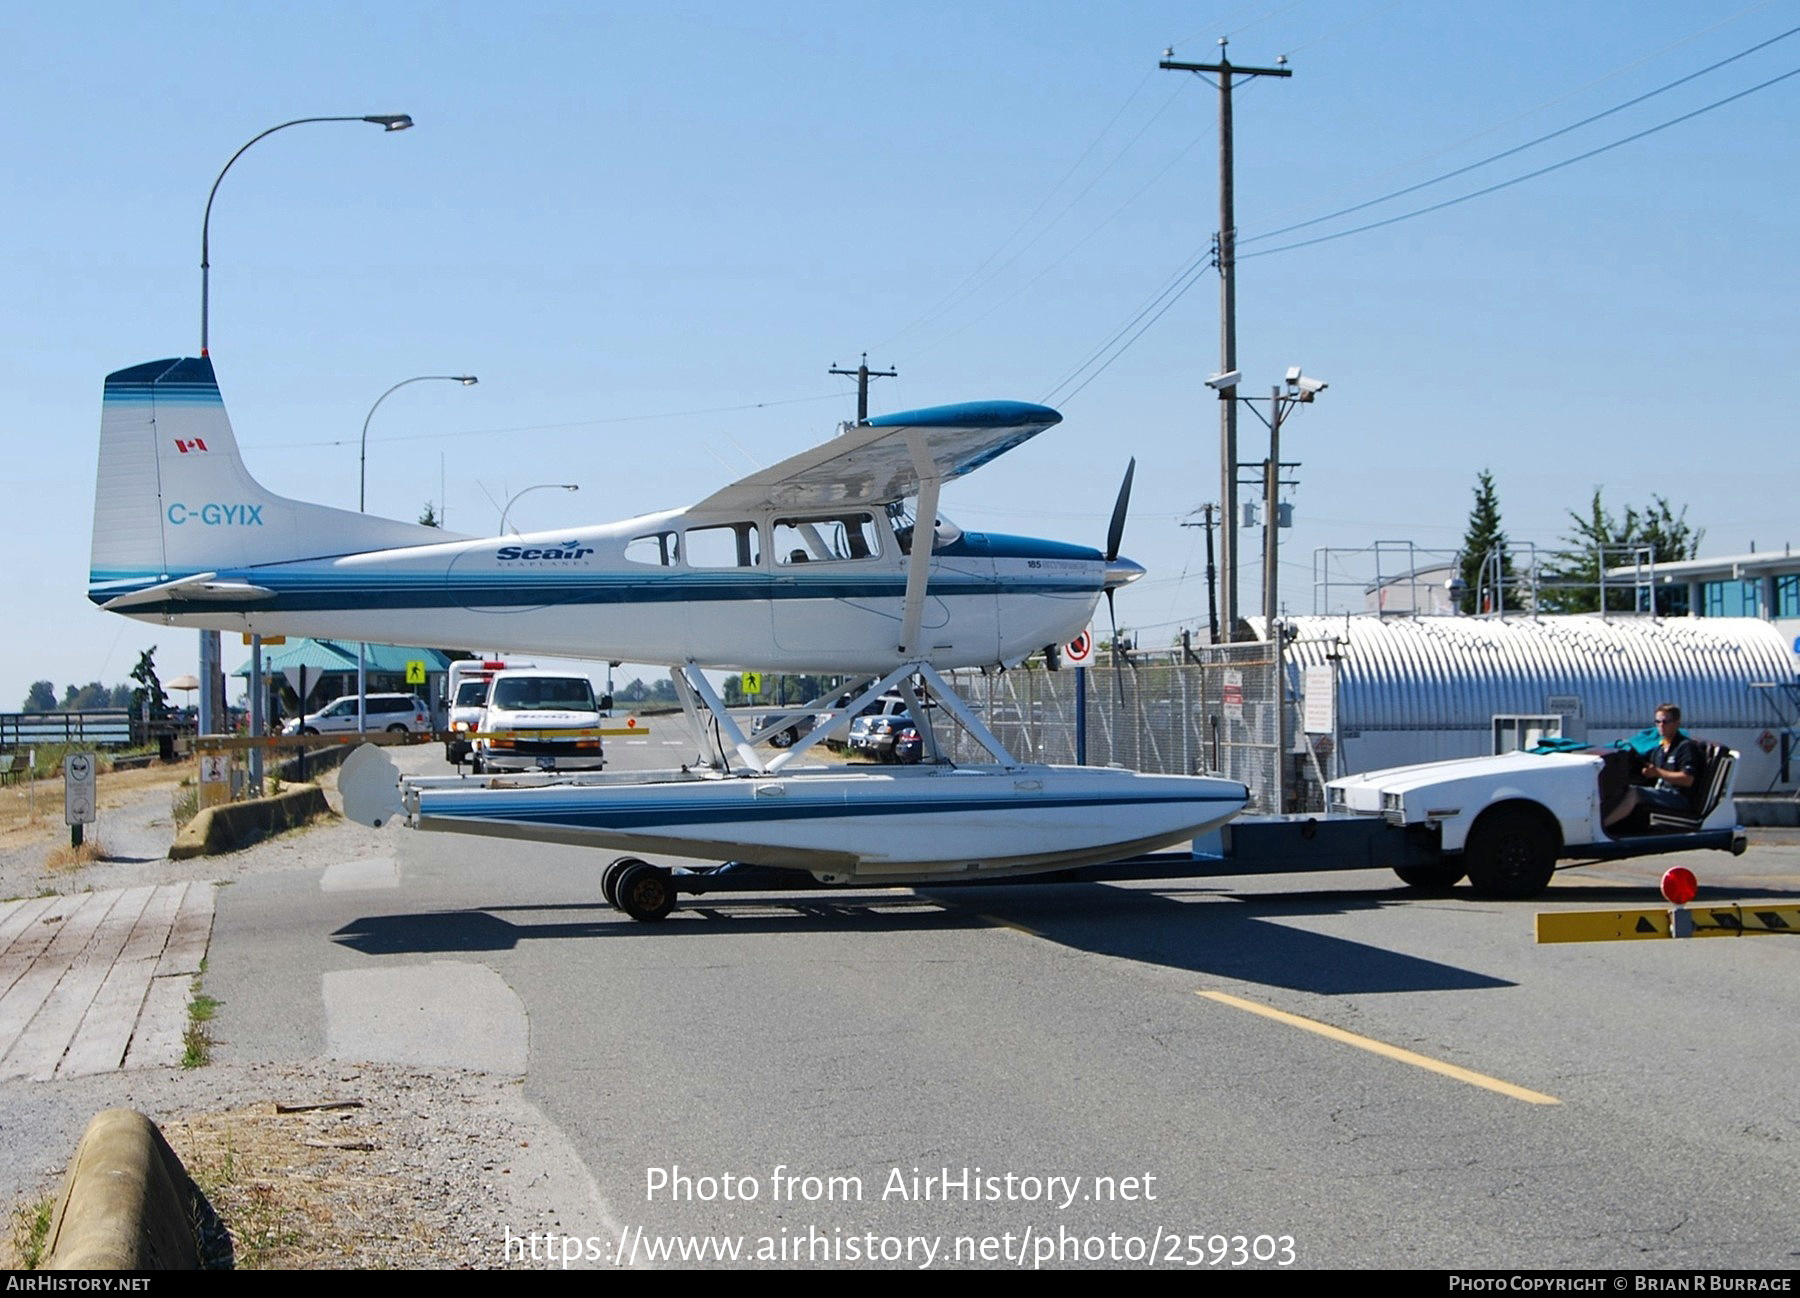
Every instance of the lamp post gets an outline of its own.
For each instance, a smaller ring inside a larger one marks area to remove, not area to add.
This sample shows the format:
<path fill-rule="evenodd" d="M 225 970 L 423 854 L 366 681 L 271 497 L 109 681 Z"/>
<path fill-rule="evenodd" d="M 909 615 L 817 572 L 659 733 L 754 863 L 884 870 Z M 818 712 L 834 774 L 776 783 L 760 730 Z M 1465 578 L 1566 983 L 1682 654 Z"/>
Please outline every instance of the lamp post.
<path fill-rule="evenodd" d="M 465 387 L 472 386 L 478 383 L 478 377 L 471 375 L 421 375 L 401 381 L 383 393 L 371 407 L 365 419 L 361 435 L 359 461 L 359 512 L 366 512 L 366 449 L 369 425 L 376 410 L 388 396 L 400 388 L 412 383 L 435 380 L 454 381 Z"/>
<path fill-rule="evenodd" d="M 211 208 L 220 184 L 232 165 L 252 146 L 269 135 L 295 125 L 326 122 L 365 122 L 383 126 L 385 132 L 403 131 L 413 126 L 413 119 L 407 114 L 311 117 L 291 120 L 265 130 L 242 146 L 221 169 L 209 193 L 203 220 L 202 249 L 202 293 L 201 356 L 208 355 L 209 327 L 209 240 Z"/>
<path fill-rule="evenodd" d="M 464 387 L 478 384 L 478 377 L 471 375 L 422 375 L 403 380 L 389 388 L 374 402 L 365 418 L 360 439 L 359 468 L 359 512 L 366 512 L 366 448 L 369 425 L 376 410 L 385 399 L 400 388 L 415 382 L 436 380 L 453 381 Z M 358 667 L 358 733 L 367 733 L 366 697 L 366 642 L 359 642 Z"/>
<path fill-rule="evenodd" d="M 503 536 L 506 532 L 506 521 L 512 505 L 524 495 L 535 490 L 555 488 L 573 492 L 579 490 L 579 484 L 572 484 L 544 483 L 527 487 L 514 494 L 507 502 L 502 511 L 499 530 Z"/>
<path fill-rule="evenodd" d="M 401 131 L 413 126 L 412 117 L 404 114 L 385 115 L 329 116 L 294 119 L 265 130 L 241 146 L 220 171 L 210 190 L 203 215 L 202 248 L 201 358 L 209 356 L 210 219 L 211 209 L 220 184 L 231 167 L 249 148 L 269 135 L 292 126 L 320 122 L 365 122 L 382 126 L 385 132 Z M 221 673 L 220 637 L 218 631 L 200 631 L 199 636 L 199 667 L 203 686 L 200 705 L 199 727 L 200 733 L 212 733 L 216 712 L 223 704 L 223 679 Z"/>
<path fill-rule="evenodd" d="M 1270 408 L 1267 418 L 1254 407 L 1255 398 L 1236 396 L 1235 389 L 1241 377 L 1236 370 L 1213 376 L 1206 383 L 1218 391 L 1222 400 L 1244 403 L 1270 430 L 1269 456 L 1262 464 L 1265 514 L 1263 607 L 1266 639 L 1274 648 L 1277 666 L 1276 751 L 1276 811 L 1286 810 L 1287 770 L 1287 709 L 1285 673 L 1280 667 L 1286 643 L 1276 621 L 1279 613 L 1278 586 L 1278 556 L 1280 463 L 1280 429 L 1285 418 L 1296 404 L 1310 403 L 1329 385 L 1304 374 L 1299 366 L 1289 367 L 1283 384 L 1273 385 L 1268 399 Z M 1237 525 L 1237 520 L 1228 516 L 1221 531 L 1228 532 Z"/>

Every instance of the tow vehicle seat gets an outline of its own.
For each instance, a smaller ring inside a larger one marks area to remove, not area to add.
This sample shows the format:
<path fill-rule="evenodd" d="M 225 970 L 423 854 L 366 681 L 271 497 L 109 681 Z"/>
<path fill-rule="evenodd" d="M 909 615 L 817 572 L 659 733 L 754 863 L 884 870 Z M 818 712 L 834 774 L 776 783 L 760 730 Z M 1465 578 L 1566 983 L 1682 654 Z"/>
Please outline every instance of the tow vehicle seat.
<path fill-rule="evenodd" d="M 1659 809 L 1651 810 L 1647 821 L 1651 830 L 1686 831 L 1698 830 L 1718 805 L 1729 785 L 1737 754 L 1723 745 L 1712 740 L 1697 739 L 1691 740 L 1700 751 L 1700 765 L 1695 786 L 1704 792 L 1692 815 Z"/>

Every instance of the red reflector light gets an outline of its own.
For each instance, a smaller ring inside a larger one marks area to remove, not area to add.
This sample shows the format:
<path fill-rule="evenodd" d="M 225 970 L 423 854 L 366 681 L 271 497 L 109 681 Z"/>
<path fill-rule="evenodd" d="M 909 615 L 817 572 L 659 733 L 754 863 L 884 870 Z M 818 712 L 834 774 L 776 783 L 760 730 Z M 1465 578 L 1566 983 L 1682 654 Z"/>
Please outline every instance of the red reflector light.
<path fill-rule="evenodd" d="M 1661 891 L 1664 898 L 1669 902 L 1676 905 L 1685 905 L 1692 901 L 1697 894 L 1697 881 L 1695 875 L 1684 867 L 1675 867 L 1668 870 L 1663 876 L 1661 882 Z"/>

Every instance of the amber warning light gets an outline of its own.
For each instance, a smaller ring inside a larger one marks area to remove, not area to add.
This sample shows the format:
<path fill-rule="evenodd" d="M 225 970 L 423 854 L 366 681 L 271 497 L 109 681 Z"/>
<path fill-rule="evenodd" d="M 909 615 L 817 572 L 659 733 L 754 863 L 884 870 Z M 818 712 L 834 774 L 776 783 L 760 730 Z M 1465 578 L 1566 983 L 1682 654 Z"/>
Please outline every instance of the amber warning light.
<path fill-rule="evenodd" d="M 1663 876 L 1661 882 L 1661 892 L 1665 900 L 1675 905 L 1685 905 L 1693 901 L 1697 894 L 1697 881 L 1693 872 L 1684 867 L 1675 867 L 1668 870 Z"/>

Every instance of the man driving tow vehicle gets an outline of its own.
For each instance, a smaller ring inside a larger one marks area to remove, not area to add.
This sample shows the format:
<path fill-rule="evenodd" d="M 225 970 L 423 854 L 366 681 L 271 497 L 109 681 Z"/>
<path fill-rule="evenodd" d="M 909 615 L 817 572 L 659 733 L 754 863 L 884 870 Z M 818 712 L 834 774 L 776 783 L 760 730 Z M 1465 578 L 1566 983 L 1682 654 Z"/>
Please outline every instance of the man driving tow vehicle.
<path fill-rule="evenodd" d="M 1698 785 L 1700 753 L 1696 745 L 1680 731 L 1681 710 L 1676 704 L 1666 703 L 1657 707 L 1653 718 L 1660 742 L 1639 768 L 1639 776 L 1654 783 L 1647 786 L 1633 785 L 1618 806 L 1606 816 L 1604 823 L 1608 828 L 1623 820 L 1639 807 L 1670 811 L 1685 815 L 1693 813 L 1693 797 Z"/>

